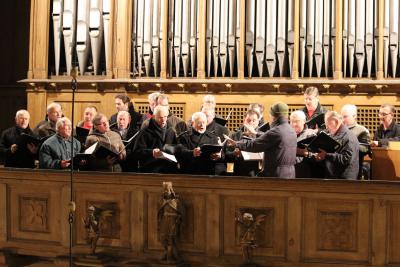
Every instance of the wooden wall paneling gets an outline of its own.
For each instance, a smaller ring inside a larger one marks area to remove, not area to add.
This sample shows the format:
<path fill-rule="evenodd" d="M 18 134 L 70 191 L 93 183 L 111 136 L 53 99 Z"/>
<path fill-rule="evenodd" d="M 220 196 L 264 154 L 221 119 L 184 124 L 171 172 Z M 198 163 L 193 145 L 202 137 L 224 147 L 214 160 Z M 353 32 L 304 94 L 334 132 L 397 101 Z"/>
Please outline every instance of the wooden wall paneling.
<path fill-rule="evenodd" d="M 398 228 L 393 228 L 389 224 L 390 220 L 387 215 L 390 214 L 391 202 L 378 198 L 373 200 L 373 207 L 372 230 L 371 228 L 373 234 L 371 239 L 372 243 L 371 250 L 372 255 L 371 262 L 374 266 L 382 266 L 390 260 L 390 256 L 387 255 L 388 247 L 388 239 L 390 240 L 395 234 Z"/>
<path fill-rule="evenodd" d="M 242 234 L 240 226 L 235 220 L 235 215 L 247 212 L 251 213 L 255 217 L 262 214 L 266 216 L 265 220 L 260 226 L 260 228 L 256 235 L 259 245 L 254 252 L 254 256 L 271 257 L 286 259 L 286 242 L 287 232 L 286 228 L 287 222 L 287 198 L 284 197 L 270 196 L 265 195 L 261 196 L 250 195 L 229 195 L 223 196 L 223 220 L 222 224 L 223 234 L 223 256 L 242 255 L 240 243 Z"/>
<path fill-rule="evenodd" d="M 288 199 L 288 207 L 287 230 L 287 258 L 288 262 L 294 264 L 300 262 L 301 256 L 301 246 L 302 216 L 302 201 L 300 197 L 296 196 L 290 196 Z"/>
<path fill-rule="evenodd" d="M 49 24 L 50 4 L 50 0 L 31 0 L 31 7 L 32 11 L 30 19 L 31 26 L 30 39 L 30 62 L 29 66 L 28 77 L 36 79 L 43 79 L 47 78 L 49 44 L 48 40 L 49 36 Z"/>
<path fill-rule="evenodd" d="M 40 90 L 28 90 L 27 95 L 27 102 L 28 106 L 27 107 L 31 117 L 30 120 L 30 127 L 33 129 L 40 121 L 44 120 L 46 114 L 47 102 L 47 93 L 45 89 L 43 88 L 38 89 Z"/>
<path fill-rule="evenodd" d="M 204 253 L 206 248 L 206 214 L 205 205 L 206 196 L 198 193 L 187 193 L 181 190 L 176 192 L 182 197 L 182 199 L 184 206 L 184 212 L 183 222 L 181 226 L 181 233 L 179 246 L 179 250 L 187 252 L 198 253 Z M 147 249 L 152 250 L 163 250 L 162 246 L 160 242 L 158 232 L 157 214 L 162 193 L 160 189 L 160 192 L 147 192 L 147 230 L 146 228 L 148 242 Z"/>
<path fill-rule="evenodd" d="M 206 197 L 206 211 L 207 209 L 206 217 L 207 215 L 206 222 L 206 229 L 205 229 L 207 237 L 206 240 L 206 254 L 210 256 L 215 258 L 221 255 L 221 249 L 222 241 L 223 237 L 221 235 L 222 231 L 221 230 L 223 226 L 222 223 L 222 219 L 220 211 L 221 211 L 221 198 L 216 194 L 209 193 Z"/>
<path fill-rule="evenodd" d="M 1 183 L 0 186 L 0 243 L 3 242 L 5 242 L 7 239 L 7 186 L 5 183 Z"/>
<path fill-rule="evenodd" d="M 115 76 L 115 78 L 130 78 L 131 48 L 131 41 L 132 19 L 132 0 L 119 0 L 114 2 L 115 24 L 115 38 L 113 39 L 114 43 L 114 49 L 112 55 L 114 63 L 113 69 L 113 73 Z"/>
<path fill-rule="evenodd" d="M 385 236 L 378 236 L 381 246 L 377 246 L 374 250 L 376 254 L 375 249 L 379 251 L 379 260 L 376 260 L 376 264 L 387 264 L 400 265 L 400 256 L 398 252 L 400 248 L 400 201 L 387 201 L 385 206 L 385 201 L 382 200 L 377 203 L 382 208 L 387 207 L 388 220 L 386 225 L 387 225 L 388 240 L 387 247 L 387 261 L 383 262 L 384 258 L 384 254 L 385 244 L 384 245 Z M 382 210 L 382 217 L 376 219 L 378 225 L 384 229 L 385 225 L 385 214 Z"/>
<path fill-rule="evenodd" d="M 131 225 L 131 232 L 130 241 L 132 245 L 132 250 L 138 254 L 144 252 L 145 234 L 145 223 L 144 225 L 145 210 L 142 208 L 146 206 L 145 203 L 144 193 L 141 189 L 137 189 L 130 193 L 131 205 L 130 217 Z"/>
<path fill-rule="evenodd" d="M 10 212 L 9 216 L 10 230 L 9 239 L 16 239 L 35 240 L 38 242 L 45 242 L 43 243 L 54 242 L 60 245 L 61 235 L 60 228 L 61 200 L 60 187 L 56 185 L 51 185 L 43 186 L 30 184 L 29 186 L 23 187 L 15 185 L 10 186 L 10 202 L 8 208 Z"/>
<path fill-rule="evenodd" d="M 303 200 L 303 236 L 302 257 L 305 262 L 322 262 L 326 263 L 333 262 L 339 262 L 345 264 L 357 263 L 366 264 L 370 262 L 371 256 L 371 237 L 370 233 L 372 225 L 372 205 L 371 201 L 361 199 L 357 200 L 342 199 L 332 196 L 331 200 L 327 194 L 325 197 L 312 198 L 308 197 Z"/>
<path fill-rule="evenodd" d="M 60 213 L 60 229 L 59 229 L 61 237 L 61 243 L 63 247 L 69 247 L 70 241 L 70 232 L 69 221 L 68 221 L 70 209 L 69 210 L 70 197 L 70 193 L 71 187 L 66 185 L 61 188 Z"/>
<path fill-rule="evenodd" d="M 75 192 L 76 196 L 76 204 L 77 208 L 76 213 L 77 218 L 84 218 L 88 207 L 92 205 L 104 211 L 110 211 L 108 216 L 103 217 L 103 225 L 98 243 L 98 247 L 104 246 L 126 248 L 130 248 L 132 247 L 130 235 L 130 229 L 131 227 L 129 214 L 131 210 L 129 192 L 125 191 L 118 187 L 109 187 L 109 191 L 92 190 L 85 188 L 77 187 Z M 86 231 L 82 220 L 77 220 L 75 227 L 75 241 L 77 245 L 86 245 Z"/>
<path fill-rule="evenodd" d="M 106 77 L 110 79 L 115 78 L 113 73 L 114 67 L 114 50 L 116 46 L 115 42 L 116 38 L 115 39 L 117 25 L 116 27 L 116 14 L 117 10 L 116 6 L 118 1 L 120 0 L 112 0 L 111 2 L 110 15 L 109 32 L 109 36 L 108 40 L 104 40 L 105 42 L 108 41 L 108 54 L 110 58 L 109 59 L 106 63 Z"/>

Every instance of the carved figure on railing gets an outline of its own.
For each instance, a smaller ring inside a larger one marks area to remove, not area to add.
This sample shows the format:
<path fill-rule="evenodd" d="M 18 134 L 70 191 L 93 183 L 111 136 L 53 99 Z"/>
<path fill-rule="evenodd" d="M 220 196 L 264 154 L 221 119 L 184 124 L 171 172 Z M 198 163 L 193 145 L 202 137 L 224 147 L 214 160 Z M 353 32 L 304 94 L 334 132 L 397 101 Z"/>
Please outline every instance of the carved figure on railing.
<path fill-rule="evenodd" d="M 253 249 L 258 246 L 256 238 L 256 234 L 257 230 L 260 225 L 265 219 L 266 215 L 261 214 L 257 216 L 255 220 L 252 213 L 245 213 L 237 215 L 235 219 L 240 225 L 242 234 L 240 237 L 240 242 L 242 247 L 242 251 L 243 255 L 244 265 L 252 265 L 253 263 L 252 259 L 253 253 Z"/>
<path fill-rule="evenodd" d="M 92 205 L 88 207 L 86 216 L 83 220 L 86 231 L 86 240 L 89 245 L 90 243 L 91 254 L 95 254 L 95 252 L 97 245 L 98 240 L 100 236 L 102 222 L 104 218 L 105 217 L 112 216 L 113 211 L 109 210 L 103 210 Z"/>
<path fill-rule="evenodd" d="M 178 195 L 173 190 L 171 182 L 163 182 L 163 193 L 159 203 L 158 216 L 157 215 L 158 223 L 158 231 L 161 242 L 164 248 L 164 254 L 162 260 L 168 263 L 173 263 L 180 262 L 180 256 L 177 247 L 177 242 L 180 232 L 181 222 L 182 224 L 183 211 L 184 211 L 182 203 Z"/>

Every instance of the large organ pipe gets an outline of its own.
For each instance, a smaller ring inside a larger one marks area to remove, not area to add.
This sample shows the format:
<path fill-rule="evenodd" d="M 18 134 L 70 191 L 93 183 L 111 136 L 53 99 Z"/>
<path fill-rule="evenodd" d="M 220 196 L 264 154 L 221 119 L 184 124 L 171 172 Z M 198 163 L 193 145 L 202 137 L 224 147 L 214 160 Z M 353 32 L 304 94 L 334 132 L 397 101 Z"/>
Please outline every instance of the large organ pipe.
<path fill-rule="evenodd" d="M 63 0 L 53 0 L 52 21 L 53 19 L 53 35 L 54 45 L 55 67 L 55 75 L 59 75 L 60 57 L 60 47 L 62 26 L 63 4 Z"/>
<path fill-rule="evenodd" d="M 292 76 L 293 65 L 294 47 L 294 31 L 295 33 L 294 24 L 294 0 L 289 0 L 288 3 L 288 34 L 287 38 L 289 66 L 290 75 Z"/>
<path fill-rule="evenodd" d="M 190 10 L 190 42 L 189 40 L 190 48 L 190 52 L 191 72 L 193 78 L 195 74 L 196 53 L 197 51 L 197 25 L 198 11 L 197 13 L 199 6 L 199 0 L 193 0 L 191 1 Z"/>
<path fill-rule="evenodd" d="M 392 77 L 396 76 L 397 61 L 398 53 L 398 41 L 399 36 L 398 31 L 399 27 L 398 26 L 399 22 L 398 17 L 399 19 L 399 4 L 398 0 L 390 0 L 390 11 L 389 15 L 390 19 L 389 27 L 390 37 L 389 35 L 390 52 L 392 71 Z"/>
<path fill-rule="evenodd" d="M 347 70 L 347 63 L 348 47 L 347 49 L 348 41 L 348 1 L 350 0 L 343 0 L 343 32 L 342 36 L 343 40 L 342 48 L 343 62 L 343 70 L 344 76 L 346 76 Z"/>
<path fill-rule="evenodd" d="M 169 10 L 168 15 L 169 13 L 168 28 L 168 35 L 169 41 L 168 39 L 169 47 L 169 69 L 171 72 L 171 76 L 172 74 L 172 70 L 174 58 L 174 46 L 173 48 L 174 37 L 173 33 L 174 29 L 174 21 L 175 11 L 174 13 L 175 0 L 170 0 L 169 3 L 169 7 L 168 5 Z"/>
<path fill-rule="evenodd" d="M 240 19 L 240 5 L 241 7 L 240 1 L 242 0 L 234 0 L 232 1 L 236 1 L 236 38 L 235 36 L 236 42 L 236 53 L 237 65 L 239 65 L 240 55 L 240 38 L 241 34 Z M 244 36 L 243 38 L 245 38 Z"/>
<path fill-rule="evenodd" d="M 137 26 L 136 47 L 137 51 L 138 73 L 140 77 L 142 74 L 143 52 L 143 45 L 144 25 L 144 16 L 143 18 L 144 2 L 146 0 L 138 0 L 137 25 Z"/>
<path fill-rule="evenodd" d="M 349 0 L 348 17 L 348 24 L 349 22 L 348 31 L 348 51 L 349 65 L 350 77 L 352 77 L 353 71 L 354 60 L 355 44 L 355 34 L 356 18 L 355 1 L 357 0 Z"/>
<path fill-rule="evenodd" d="M 152 43 L 151 39 L 152 35 L 152 27 L 153 1 L 149 1 L 147 0 L 143 3 L 145 4 L 144 13 L 144 17 L 143 38 L 143 59 L 145 68 L 146 76 L 149 76 L 150 72 L 150 68 L 152 51 Z"/>
<path fill-rule="evenodd" d="M 336 0 L 331 0 L 331 56 L 332 54 L 331 59 L 332 65 L 334 68 L 335 64 L 335 51 L 336 43 L 335 45 L 336 39 Z"/>
<path fill-rule="evenodd" d="M 331 11 L 330 6 L 330 0 L 324 0 L 324 10 L 323 21 L 324 25 L 323 26 L 323 53 L 325 72 L 325 76 L 328 76 L 329 56 L 329 52 L 330 36 L 331 33 L 330 28 L 330 15 Z"/>
<path fill-rule="evenodd" d="M 221 69 L 222 75 L 224 78 L 226 71 L 226 67 L 228 44 L 228 15 L 229 13 L 228 0 L 221 0 L 220 13 L 220 31 L 219 52 L 219 56 L 221 64 Z"/>
<path fill-rule="evenodd" d="M 154 76 L 157 77 L 159 72 L 159 65 L 160 45 L 160 41 L 162 37 L 161 26 L 163 15 L 161 4 L 162 4 L 163 0 L 153 0 L 152 26 L 152 37 L 151 35 L 152 41 L 151 40 L 152 46 L 152 60 L 154 72 Z"/>
<path fill-rule="evenodd" d="M 320 77 L 322 68 L 323 44 L 323 39 L 324 19 L 325 21 L 324 14 L 324 5 L 323 1 L 316 1 L 315 4 L 315 17 L 315 30 L 315 36 L 314 53 L 316 68 L 317 73 L 317 77 Z"/>
<path fill-rule="evenodd" d="M 214 67 L 213 73 L 214 71 L 214 76 L 216 77 L 218 72 L 218 68 L 219 48 L 220 28 L 220 0 L 214 0 L 213 3 L 213 21 L 212 42 L 213 65 Z"/>
<path fill-rule="evenodd" d="M 65 55 L 67 71 L 68 75 L 71 71 L 72 65 L 72 55 L 73 51 L 72 50 L 74 42 L 75 42 L 74 35 L 76 25 L 75 24 L 76 9 L 75 0 L 64 0 L 64 4 L 63 25 L 63 31 L 64 41 Z"/>
<path fill-rule="evenodd" d="M 265 38 L 265 20 L 266 4 L 264 0 L 257 0 L 256 5 L 256 16 L 257 22 L 256 20 L 255 39 L 255 52 L 259 76 L 262 77 L 263 71 L 263 67 L 265 51 L 264 51 L 266 39 Z"/>
<path fill-rule="evenodd" d="M 103 29 L 102 18 L 101 18 L 103 10 L 102 9 L 102 0 L 90 0 L 90 11 L 89 28 L 89 32 L 91 44 L 92 57 L 93 63 L 93 69 L 95 76 L 99 71 L 99 66 L 103 37 Z"/>
<path fill-rule="evenodd" d="M 315 19 L 314 15 L 315 11 L 315 2 L 312 0 L 308 0 L 307 5 L 307 12 L 309 12 L 307 15 L 307 35 L 306 39 L 307 55 L 309 70 L 309 74 L 310 78 L 312 76 L 313 64 L 314 45 L 315 31 L 314 22 L 315 24 Z"/>
<path fill-rule="evenodd" d="M 184 76 L 187 77 L 189 68 L 189 55 L 190 51 L 189 47 L 190 37 L 190 4 L 191 6 L 190 0 L 183 0 L 182 3 L 182 40 L 181 51 L 182 62 L 183 66 Z"/>
<path fill-rule="evenodd" d="M 212 39 L 213 19 L 213 0 L 207 0 L 207 14 L 206 33 L 206 53 L 207 69 L 207 76 L 210 77 L 211 71 L 212 48 L 211 43 L 212 45 Z"/>
<path fill-rule="evenodd" d="M 390 19 L 388 14 L 390 14 L 389 8 L 390 10 L 390 5 L 389 0 L 385 0 L 387 1 L 384 1 L 384 15 L 385 13 L 384 20 L 384 56 L 384 76 L 387 77 L 388 71 L 388 67 L 389 49 L 389 19 Z"/>
<path fill-rule="evenodd" d="M 376 74 L 378 71 L 378 52 L 379 34 L 379 28 L 378 21 L 379 23 L 378 16 L 378 5 L 379 5 L 378 1 L 376 1 L 374 0 L 374 44 L 375 54 L 374 52 L 375 58 L 375 68 Z"/>
<path fill-rule="evenodd" d="M 366 0 L 366 24 L 365 29 L 366 27 L 365 40 L 365 47 L 367 66 L 367 77 L 371 77 L 372 60 L 373 50 L 373 44 L 374 32 L 373 34 L 374 28 L 374 19 L 370 19 L 374 17 L 374 4 L 374 0 Z"/>
<path fill-rule="evenodd" d="M 358 77 L 362 77 L 363 68 L 364 64 L 365 56 L 364 50 L 365 44 L 365 0 L 357 0 L 356 3 L 356 31 L 355 52 L 358 71 Z"/>
<path fill-rule="evenodd" d="M 236 16 L 237 11 L 236 0 L 229 0 L 229 11 L 228 32 L 228 52 L 229 64 L 230 74 L 231 78 L 233 76 L 233 72 L 235 59 L 235 44 L 236 40 L 235 38 L 237 15 Z"/>
<path fill-rule="evenodd" d="M 278 1 L 278 21 L 277 36 L 276 47 L 280 77 L 282 76 L 285 57 L 286 45 L 286 33 L 287 29 L 286 24 L 286 1 Z"/>
<path fill-rule="evenodd" d="M 252 78 L 253 60 L 254 38 L 255 15 L 254 13 L 255 11 L 255 0 L 247 0 L 246 3 L 246 37 L 245 35 L 246 43 L 246 52 L 248 71 L 248 76 Z"/>
<path fill-rule="evenodd" d="M 76 37 L 77 39 L 76 48 L 79 67 L 80 73 L 84 74 L 86 68 L 90 46 L 89 28 L 90 2 L 86 0 L 78 0 L 77 21 L 77 33 Z"/>
<path fill-rule="evenodd" d="M 302 77 L 304 77 L 305 61 L 305 57 L 306 55 L 305 50 L 306 42 L 307 22 L 307 0 L 300 0 L 300 37 L 299 35 L 300 41 L 300 47 L 299 52 L 300 56 L 301 76 Z"/>
<path fill-rule="evenodd" d="M 133 76 L 134 76 L 138 74 L 139 73 L 137 67 L 136 68 L 137 60 L 136 50 L 137 48 L 137 23 L 138 17 L 137 19 L 138 9 L 138 2 L 139 1 L 135 0 L 133 2 L 133 9 L 132 28 L 132 62 L 133 72 L 132 70 Z"/>
<path fill-rule="evenodd" d="M 268 72 L 270 77 L 273 77 L 275 71 L 276 59 L 276 35 L 277 15 L 276 17 L 277 9 L 277 1 L 275 0 L 269 0 L 271 1 L 267 1 L 267 21 L 266 44 L 266 63 Z"/>
<path fill-rule="evenodd" d="M 103 19 L 104 37 L 105 51 L 106 67 L 108 63 L 109 61 L 110 63 L 109 44 L 109 26 L 110 22 L 111 4 L 111 0 L 103 0 Z"/>

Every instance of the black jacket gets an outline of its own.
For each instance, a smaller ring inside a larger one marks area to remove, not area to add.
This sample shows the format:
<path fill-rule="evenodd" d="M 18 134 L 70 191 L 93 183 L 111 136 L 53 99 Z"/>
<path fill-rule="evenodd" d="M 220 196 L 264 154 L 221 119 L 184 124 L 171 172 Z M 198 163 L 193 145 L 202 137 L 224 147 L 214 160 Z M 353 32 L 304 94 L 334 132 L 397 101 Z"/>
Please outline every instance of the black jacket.
<path fill-rule="evenodd" d="M 33 155 L 27 148 L 27 143 L 22 141 L 21 135 L 23 132 L 28 134 L 33 135 L 33 133 L 30 128 L 22 129 L 16 126 L 14 126 L 3 131 L 1 135 L 0 142 L 0 154 L 4 157 L 5 163 L 5 167 L 33 168 L 35 167 L 34 160 L 35 162 L 36 155 Z M 12 154 L 10 147 L 14 144 L 18 144 L 18 148 L 16 152 Z"/>
<path fill-rule="evenodd" d="M 251 140 L 244 140 L 237 142 L 237 147 L 241 150 L 252 152 L 264 152 L 263 167 L 264 169 L 262 175 L 268 177 L 295 178 L 295 170 L 297 143 L 297 137 L 295 131 L 288 123 L 287 119 L 281 117 L 271 124 L 271 129 L 255 139 Z"/>
<path fill-rule="evenodd" d="M 375 133 L 374 137 L 374 141 L 378 141 L 379 142 L 379 146 L 387 146 L 389 141 L 400 141 L 400 124 L 398 124 L 393 120 L 388 129 L 385 131 L 382 124 L 379 126 Z"/>
<path fill-rule="evenodd" d="M 326 178 L 334 178 L 349 179 L 353 180 L 357 179 L 358 174 L 359 170 L 359 143 L 357 138 L 345 125 L 341 125 L 335 135 L 331 137 L 340 143 L 341 145 L 340 149 L 334 153 L 327 153 L 326 157 L 324 161 L 325 169 L 325 174 Z"/>
<path fill-rule="evenodd" d="M 154 119 L 150 119 L 148 125 L 143 128 L 138 135 L 134 146 L 133 152 L 139 161 L 139 171 L 143 172 L 154 173 L 173 173 L 177 171 L 177 164 L 171 162 L 164 159 L 155 159 L 153 156 L 153 149 L 158 148 L 161 150 L 163 150 L 164 145 L 176 145 L 177 141 L 175 133 L 173 129 L 166 127 L 165 129 L 161 129 L 157 124 Z"/>
<path fill-rule="evenodd" d="M 225 170 L 225 166 L 223 162 L 223 159 L 216 161 L 211 160 L 210 158 L 203 155 L 196 157 L 193 156 L 193 152 L 194 148 L 199 147 L 204 144 L 218 144 L 218 140 L 217 136 L 213 133 L 207 131 L 201 134 L 196 131 L 190 126 L 189 130 L 181 134 L 178 138 L 178 142 L 180 145 L 176 155 L 181 167 L 182 172 L 192 174 L 217 175 L 222 174 Z"/>

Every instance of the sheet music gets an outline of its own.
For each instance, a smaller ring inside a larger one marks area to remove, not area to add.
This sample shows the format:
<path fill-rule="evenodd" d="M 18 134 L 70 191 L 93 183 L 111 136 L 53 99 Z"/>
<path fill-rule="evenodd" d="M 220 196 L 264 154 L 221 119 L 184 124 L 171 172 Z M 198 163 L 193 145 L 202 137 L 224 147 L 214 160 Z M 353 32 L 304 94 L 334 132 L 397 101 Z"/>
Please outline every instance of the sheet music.
<path fill-rule="evenodd" d="M 89 147 L 84 151 L 84 154 L 93 154 L 98 144 L 98 142 L 95 143 Z"/>
<path fill-rule="evenodd" d="M 177 160 L 175 156 L 171 154 L 169 154 L 165 152 L 162 152 L 161 150 L 162 156 L 159 158 L 164 159 L 169 160 L 169 161 L 177 163 Z"/>
<path fill-rule="evenodd" d="M 256 153 L 244 151 L 241 151 L 243 158 L 246 161 L 259 161 L 263 160 L 264 154 L 264 152 Z"/>

